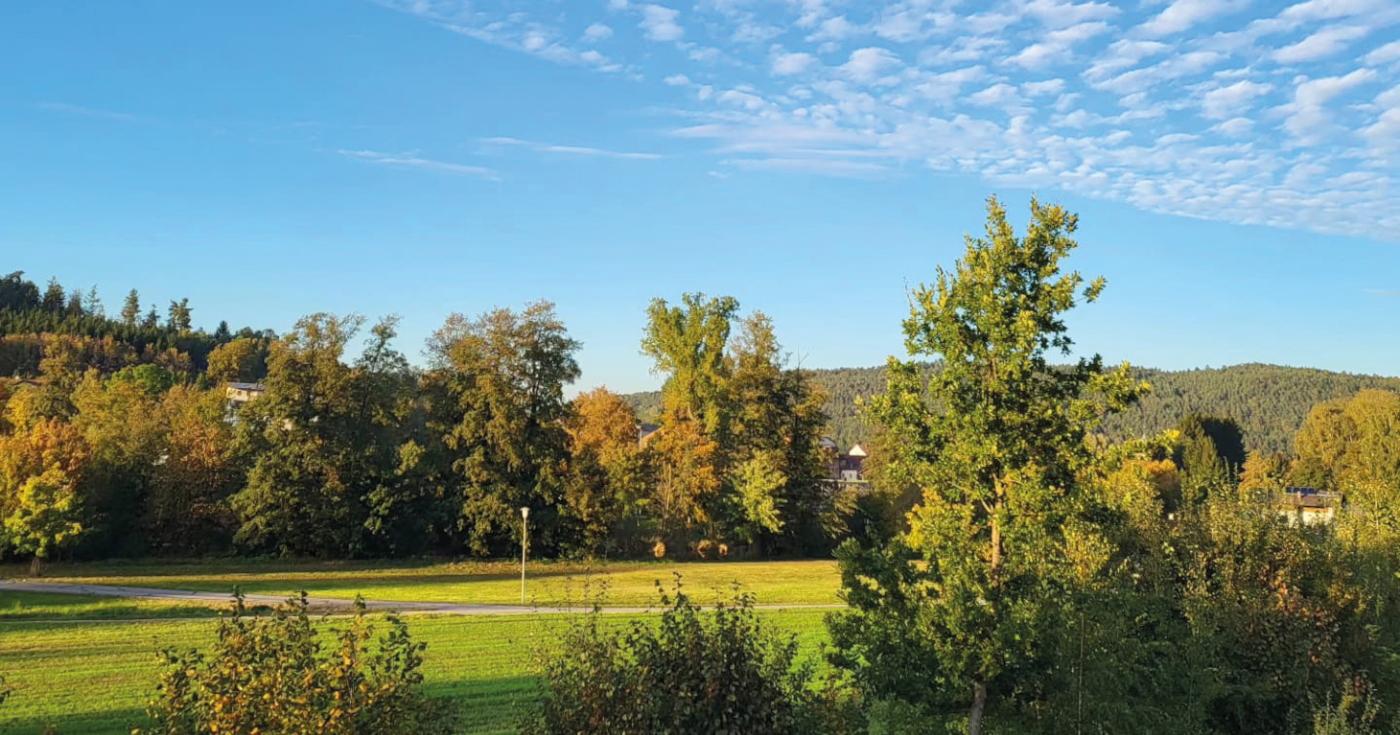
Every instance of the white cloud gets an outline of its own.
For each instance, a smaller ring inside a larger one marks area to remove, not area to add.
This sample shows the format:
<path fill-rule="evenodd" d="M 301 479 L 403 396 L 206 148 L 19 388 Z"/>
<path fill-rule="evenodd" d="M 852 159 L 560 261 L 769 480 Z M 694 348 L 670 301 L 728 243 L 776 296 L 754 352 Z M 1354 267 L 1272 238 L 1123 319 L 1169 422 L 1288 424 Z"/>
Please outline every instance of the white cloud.
<path fill-rule="evenodd" d="M 1309 0 L 1290 6 L 1279 14 L 1280 19 L 1297 22 L 1302 22 L 1333 19 L 1360 15 L 1383 9 L 1390 0 Z"/>
<path fill-rule="evenodd" d="M 1234 84 L 1210 90 L 1203 95 L 1201 104 L 1204 117 L 1220 120 L 1237 116 L 1243 109 L 1248 107 L 1252 100 L 1267 93 L 1272 89 L 1272 85 L 1243 80 Z"/>
<path fill-rule="evenodd" d="M 1335 54 L 1343 49 L 1353 41 L 1361 38 L 1369 34 L 1369 29 L 1361 26 L 1331 26 L 1322 29 L 1294 44 L 1276 50 L 1273 54 L 1273 58 L 1280 63 L 1290 64 L 1314 60 Z"/>
<path fill-rule="evenodd" d="M 807 70 L 817 63 L 816 57 L 806 53 L 784 53 L 773 57 L 771 68 L 773 74 L 780 76 L 800 74 Z"/>
<path fill-rule="evenodd" d="M 1208 69 L 1217 62 L 1225 58 L 1223 54 L 1211 51 L 1195 51 L 1173 57 L 1152 66 L 1135 69 L 1111 78 L 1092 84 L 1096 88 L 1123 94 L 1138 92 L 1160 83 L 1183 77 L 1196 75 Z"/>
<path fill-rule="evenodd" d="M 680 11 L 656 4 L 649 4 L 641 6 L 643 17 L 640 25 L 648 39 L 661 42 L 679 40 L 684 34 L 684 29 L 676 22 Z"/>
<path fill-rule="evenodd" d="M 844 15 L 829 18 L 821 22 L 816 31 L 809 35 L 806 40 L 810 42 L 829 41 L 841 41 L 860 33 L 860 29 L 849 22 Z"/>
<path fill-rule="evenodd" d="M 1358 86 L 1368 83 L 1377 77 L 1377 73 L 1370 69 L 1359 69 L 1345 75 L 1313 79 L 1302 77 L 1296 83 L 1293 102 L 1280 108 L 1288 114 L 1283 126 L 1292 136 L 1295 144 L 1307 145 L 1319 142 L 1325 134 L 1339 126 L 1334 115 L 1326 107 L 1332 100 Z"/>
<path fill-rule="evenodd" d="M 1115 75 L 1124 69 L 1130 68 L 1146 58 L 1166 53 L 1171 47 L 1167 44 L 1155 41 L 1121 39 L 1109 45 L 1105 52 L 1095 59 L 1083 73 L 1083 78 L 1091 82 L 1101 81 Z"/>
<path fill-rule="evenodd" d="M 723 54 L 718 48 L 710 47 L 697 47 L 691 49 L 688 53 L 688 58 L 705 63 L 712 63 L 721 58 Z"/>
<path fill-rule="evenodd" d="M 887 49 L 876 47 L 867 47 L 852 52 L 847 62 L 841 68 L 846 74 L 857 81 L 868 82 L 872 81 L 885 72 L 903 64 L 898 57 Z"/>
<path fill-rule="evenodd" d="M 1377 77 L 1377 73 L 1370 69 L 1357 69 L 1345 75 L 1314 79 L 1300 78 L 1295 88 L 1295 100 L 1297 104 L 1305 106 L 1315 106 L 1325 104 L 1340 95 L 1359 85 L 1372 81 Z"/>
<path fill-rule="evenodd" d="M 956 39 L 950 44 L 927 48 L 918 56 L 919 64 L 927 66 L 943 66 L 948 64 L 982 60 L 992 52 L 1004 46 L 1006 42 L 999 38 L 980 36 L 970 36 Z"/>
<path fill-rule="evenodd" d="M 584 40 L 594 42 L 606 39 L 613 35 L 613 29 L 603 23 L 595 22 L 588 26 L 585 30 L 583 36 Z"/>
<path fill-rule="evenodd" d="M 1366 55 L 1364 59 L 1365 63 L 1372 66 L 1377 66 L 1396 61 L 1400 61 L 1400 41 L 1394 41 L 1377 48 Z"/>
<path fill-rule="evenodd" d="M 1076 3 L 1065 0 L 1031 0 L 1024 5 L 1024 11 L 1039 19 L 1047 27 L 1058 29 L 1088 22 L 1106 20 L 1114 17 L 1122 13 L 1117 7 L 1105 2 L 1094 2 Z"/>
<path fill-rule="evenodd" d="M 1064 79 L 1058 79 L 1030 82 L 1025 82 L 1021 84 L 1021 91 L 1029 96 L 1054 95 L 1060 94 L 1064 89 L 1066 85 Z"/>
<path fill-rule="evenodd" d="M 1147 37 L 1156 38 L 1180 33 L 1212 18 L 1241 10 L 1249 4 L 1247 0 L 1174 0 L 1163 11 L 1137 27 L 1136 32 Z"/>
<path fill-rule="evenodd" d="M 1019 107 L 1023 101 L 1016 87 L 1003 83 L 998 83 L 969 96 L 968 101 L 975 105 L 999 107 Z"/>
<path fill-rule="evenodd" d="M 343 150 L 336 150 L 337 154 L 354 159 L 376 164 L 404 168 L 412 168 L 454 174 L 475 176 L 490 179 L 499 179 L 499 174 L 490 168 L 425 159 L 413 154 L 390 154 L 367 150 Z"/>
<path fill-rule="evenodd" d="M 1237 117 L 1220 123 L 1212 127 L 1211 130 L 1227 136 L 1234 137 L 1241 136 L 1251 132 L 1253 125 L 1253 121 L 1247 118 Z"/>
<path fill-rule="evenodd" d="M 1389 30 L 1400 25 L 1400 5 L 1393 0 L 883 0 L 877 2 L 710 0 L 667 8 L 665 0 L 613 1 L 604 26 L 596 6 L 554 2 L 547 7 L 483 0 L 375 0 L 469 38 L 562 64 L 573 64 L 695 90 L 637 108 L 673 116 L 676 138 L 706 141 L 721 173 L 738 176 L 749 170 L 852 177 L 916 175 L 919 167 L 971 176 L 994 186 L 1017 185 L 1109 200 L 1156 212 L 1323 232 L 1400 233 L 1400 43 Z M 638 153 L 520 141 L 510 144 L 540 155 L 648 158 L 667 152 Z M 411 167 L 466 173 L 462 164 L 362 151 L 361 160 Z M 672 48 L 658 49 L 643 40 L 668 42 Z"/>
<path fill-rule="evenodd" d="M 1014 64 L 1027 69 L 1039 69 L 1048 65 L 1068 60 L 1072 53 L 1073 46 L 1078 43 L 1108 32 L 1111 27 L 1103 21 L 1092 21 L 1078 24 L 1046 33 L 1042 40 L 1024 48 L 1017 54 L 1007 59 L 1008 63 Z"/>

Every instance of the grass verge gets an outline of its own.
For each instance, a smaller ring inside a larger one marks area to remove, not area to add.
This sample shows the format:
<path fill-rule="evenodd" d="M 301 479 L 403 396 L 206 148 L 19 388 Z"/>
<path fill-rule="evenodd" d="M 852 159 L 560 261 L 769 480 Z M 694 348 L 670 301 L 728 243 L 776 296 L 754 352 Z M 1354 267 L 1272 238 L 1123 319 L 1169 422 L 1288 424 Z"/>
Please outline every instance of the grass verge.
<path fill-rule="evenodd" d="M 15 694 L 0 710 L 0 733 L 38 733 L 51 724 L 63 735 L 115 735 L 128 733 L 141 722 L 145 701 L 153 691 L 157 669 L 155 651 L 162 646 L 206 646 L 212 639 L 212 621 L 173 621 L 79 622 L 11 620 L 0 622 L 0 671 Z M 465 735 L 509 734 L 534 695 L 531 661 L 532 652 L 548 646 L 564 616 L 470 618 L 433 615 L 408 619 L 413 637 L 428 643 L 425 666 L 426 688 L 431 695 L 451 698 L 462 709 L 461 730 Z M 798 635 L 804 655 L 817 656 L 825 639 L 822 611 L 799 610 L 761 613 L 778 630 Z"/>
<path fill-rule="evenodd" d="M 303 589 L 313 596 L 351 599 L 358 593 L 374 600 L 466 603 L 471 604 L 520 604 L 520 568 L 517 562 L 491 561 L 454 562 L 410 561 L 362 563 L 243 560 L 193 562 L 52 564 L 46 579 L 63 582 L 121 585 L 229 593 L 236 585 L 246 593 L 289 595 Z M 656 600 L 656 582 L 670 587 L 674 574 L 681 573 L 687 591 L 699 602 L 711 601 L 737 581 L 761 604 L 838 604 L 839 574 L 834 560 L 803 560 L 795 561 L 710 562 L 531 562 L 527 569 L 527 599 L 545 607 L 581 598 L 585 584 L 594 589 L 606 584 L 608 604 L 616 606 L 644 606 Z M 0 577 L 23 577 L 22 566 L 0 566 Z"/>

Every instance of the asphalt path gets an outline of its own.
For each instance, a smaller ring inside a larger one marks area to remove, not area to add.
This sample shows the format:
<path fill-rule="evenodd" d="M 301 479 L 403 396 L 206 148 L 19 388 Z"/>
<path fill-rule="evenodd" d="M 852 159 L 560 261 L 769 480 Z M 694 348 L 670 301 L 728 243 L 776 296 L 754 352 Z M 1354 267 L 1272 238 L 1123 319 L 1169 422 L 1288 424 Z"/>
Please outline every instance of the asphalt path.
<path fill-rule="evenodd" d="M 0 581 L 0 594 L 8 591 L 83 595 L 158 600 L 206 605 L 229 605 L 232 594 L 217 592 L 11 579 Z M 569 607 L 372 600 L 363 600 L 368 611 L 378 612 L 472 616 L 532 615 L 539 614 L 575 614 L 591 612 L 594 608 L 583 606 Z M 343 613 L 353 611 L 353 600 L 307 596 L 309 607 L 321 611 Z M 245 606 L 264 605 L 275 606 L 288 600 L 285 595 L 244 594 Z M 755 606 L 761 610 L 822 609 L 838 609 L 845 606 L 840 604 L 779 604 Z M 620 614 L 638 614 L 658 611 L 657 607 L 604 607 L 601 612 Z"/>

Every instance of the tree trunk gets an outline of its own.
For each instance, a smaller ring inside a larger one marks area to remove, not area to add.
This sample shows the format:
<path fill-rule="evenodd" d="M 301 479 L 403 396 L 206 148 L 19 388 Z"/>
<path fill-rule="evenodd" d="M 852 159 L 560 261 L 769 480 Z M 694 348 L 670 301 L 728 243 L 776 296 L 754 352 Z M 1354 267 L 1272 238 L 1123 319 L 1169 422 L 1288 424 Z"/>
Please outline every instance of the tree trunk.
<path fill-rule="evenodd" d="M 996 497 L 990 518 L 991 544 L 989 564 L 990 587 L 993 599 L 989 601 L 993 606 L 993 616 L 999 615 L 1000 572 L 1002 564 L 1002 535 L 1000 525 L 1000 512 L 1004 503 L 1004 492 L 1000 479 L 996 485 Z M 981 735 L 983 716 L 986 704 L 987 688 L 986 681 L 978 677 L 973 683 L 973 701 L 969 716 L 968 735 Z"/>
<path fill-rule="evenodd" d="M 42 577 L 44 570 L 44 559 L 37 555 L 31 559 L 30 574 L 33 577 Z"/>
<path fill-rule="evenodd" d="M 979 679 L 973 682 L 973 699 L 968 726 L 968 735 L 981 735 L 983 715 L 986 702 L 986 684 Z"/>

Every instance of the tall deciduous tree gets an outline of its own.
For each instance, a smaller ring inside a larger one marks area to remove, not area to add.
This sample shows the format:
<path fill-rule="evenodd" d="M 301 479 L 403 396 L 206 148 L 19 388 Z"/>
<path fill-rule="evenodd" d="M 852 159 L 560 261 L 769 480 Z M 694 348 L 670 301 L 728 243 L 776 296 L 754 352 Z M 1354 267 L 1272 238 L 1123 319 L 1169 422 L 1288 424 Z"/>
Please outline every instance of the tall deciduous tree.
<path fill-rule="evenodd" d="M 575 397 L 565 425 L 569 435 L 569 472 L 565 495 L 566 520 L 573 528 L 574 541 L 570 544 L 585 552 L 595 554 L 607 551 L 637 551 L 637 547 L 627 545 L 641 530 L 651 482 L 648 450 L 639 443 L 638 423 L 631 406 L 622 398 L 603 387 Z"/>
<path fill-rule="evenodd" d="M 656 371 L 667 375 L 663 396 L 666 420 L 693 420 L 699 422 L 704 433 L 722 444 L 726 441 L 733 410 L 727 389 L 730 367 L 726 352 L 728 345 L 732 320 L 738 309 L 738 302 L 729 296 L 709 298 L 699 292 L 683 295 L 681 306 L 672 306 L 662 299 L 654 299 L 647 310 L 648 322 L 642 343 L 643 352 L 653 359 Z"/>
<path fill-rule="evenodd" d="M 828 419 L 822 407 L 826 396 L 803 370 L 787 367 L 788 359 L 777 340 L 771 320 L 760 311 L 742 319 L 730 351 L 731 376 L 728 382 L 728 397 L 734 408 L 729 479 L 739 513 L 737 526 L 747 542 L 761 545 L 770 540 L 813 554 L 830 549 L 823 543 L 846 532 L 843 499 L 827 481 L 830 472 L 820 447 L 821 434 Z"/>
<path fill-rule="evenodd" d="M 1143 388 L 1131 382 L 1126 365 L 1107 373 L 1100 358 L 1082 359 L 1067 368 L 1051 368 L 1047 355 L 1069 354 L 1072 344 L 1062 317 L 1081 299 L 1094 301 L 1105 283 L 1061 271 L 1061 262 L 1075 247 L 1076 216 L 1032 200 L 1027 235 L 1017 238 L 999 201 L 989 199 L 985 238 L 967 238 L 967 251 L 951 273 L 940 269 L 935 284 L 914 290 L 904 330 L 910 362 L 890 358 L 887 393 L 872 400 L 871 415 L 893 434 L 898 457 L 924 490 L 924 500 L 913 512 L 910 542 L 927 565 L 915 565 L 900 549 L 864 553 L 848 545 L 841 552 L 845 591 L 851 610 L 835 619 L 832 633 L 843 652 L 838 662 L 856 668 L 879 694 L 914 698 L 944 712 L 962 708 L 970 735 L 983 733 L 986 712 L 1016 706 L 1036 678 L 1046 632 L 1054 629 L 1073 571 L 1068 562 L 1094 533 L 1078 517 L 1081 494 L 1076 475 L 1092 460 L 1084 436 L 1105 411 L 1128 406 Z M 890 648 L 892 640 L 905 649 L 874 673 L 858 662 Z M 917 359 L 940 358 L 944 368 L 926 380 Z"/>
<path fill-rule="evenodd" d="M 371 552 L 373 541 L 369 533 L 369 495 L 394 473 L 397 447 L 392 439 L 380 441 L 379 434 L 396 421 L 392 409 L 398 398 L 394 391 L 374 392 L 365 385 L 379 380 L 371 364 L 382 364 L 392 329 L 377 331 L 364 358 L 354 366 L 341 361 L 347 347 L 363 324 L 363 317 L 317 314 L 300 319 L 294 331 L 272 346 L 265 395 L 249 403 L 240 411 L 237 444 L 253 460 L 245 487 L 230 500 L 241 519 L 237 541 L 255 548 L 267 548 L 285 553 L 354 556 Z"/>
<path fill-rule="evenodd" d="M 270 340 L 241 337 L 217 346 L 210 353 L 207 360 L 207 374 L 210 380 L 217 383 L 230 382 L 255 382 L 262 379 L 267 373 L 267 363 Z"/>
<path fill-rule="evenodd" d="M 448 471 L 447 485 L 460 502 L 458 521 L 462 544 L 475 553 L 503 550 L 520 538 L 519 508 L 531 507 L 532 542 L 547 550 L 557 544 L 557 508 L 562 495 L 569 440 L 561 420 L 568 414 L 563 389 L 581 374 L 574 356 L 581 344 L 569 336 L 552 303 L 536 301 L 519 312 L 501 308 L 471 319 L 455 313 L 428 343 L 435 370 L 424 378 L 432 406 L 430 429 L 441 442 Z"/>

